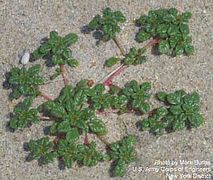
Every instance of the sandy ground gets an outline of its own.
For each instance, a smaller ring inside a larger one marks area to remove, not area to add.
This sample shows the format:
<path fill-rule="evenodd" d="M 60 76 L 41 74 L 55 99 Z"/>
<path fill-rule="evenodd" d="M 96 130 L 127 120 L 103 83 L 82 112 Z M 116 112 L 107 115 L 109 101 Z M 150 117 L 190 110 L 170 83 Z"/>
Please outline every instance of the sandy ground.
<path fill-rule="evenodd" d="M 119 53 L 118 49 L 112 41 L 98 46 L 95 45 L 95 39 L 90 35 L 81 34 L 81 27 L 89 22 L 91 18 L 105 7 L 122 10 L 126 16 L 128 20 L 118 38 L 127 51 L 131 46 L 142 47 L 142 44 L 138 44 L 134 40 L 135 33 L 137 29 L 131 22 L 136 18 L 152 9 L 163 7 L 175 7 L 182 11 L 189 10 L 194 14 L 190 24 L 196 53 L 194 56 L 188 57 L 183 56 L 175 58 L 171 58 L 166 56 L 156 56 L 149 54 L 148 62 L 140 66 L 132 67 L 128 68 L 120 77 L 115 80 L 115 84 L 122 85 L 132 79 L 136 79 L 140 82 L 151 81 L 153 86 L 152 92 L 155 93 L 160 90 L 173 91 L 179 89 L 183 89 L 189 92 L 195 90 L 199 92 L 201 96 L 201 109 L 206 121 L 205 125 L 196 130 L 179 132 L 157 138 L 146 132 L 139 132 L 134 123 L 141 117 L 130 115 L 125 115 L 119 116 L 112 114 L 107 117 L 103 117 L 108 126 L 110 132 L 108 138 L 111 142 L 117 140 L 123 136 L 125 132 L 120 121 L 122 118 L 128 125 L 128 131 L 137 135 L 138 139 L 137 149 L 138 153 L 138 161 L 128 167 L 128 173 L 121 179 L 149 179 L 158 180 L 167 179 L 166 172 L 153 172 L 154 170 L 138 172 L 134 168 L 145 167 L 152 168 L 157 160 L 168 160 L 172 161 L 187 160 L 196 160 L 209 162 L 213 162 L 213 134 L 212 132 L 213 124 L 212 120 L 213 116 L 213 60 L 213 50 L 212 46 L 213 40 L 213 0 L 191 0 L 183 1 L 171 0 L 167 1 L 163 0 L 122 0 L 118 1 L 114 0 L 56 0 L 52 1 L 48 0 L 0 0 L 0 31 L 1 35 L 0 52 L 0 69 L 1 77 L 13 66 L 20 66 L 18 55 L 25 49 L 32 51 L 39 45 L 41 39 L 47 36 L 51 30 L 57 30 L 60 34 L 64 35 L 70 32 L 78 33 L 79 41 L 72 48 L 74 56 L 81 61 L 79 68 L 75 69 L 68 68 L 68 73 L 70 83 L 74 84 L 82 78 L 87 78 L 100 80 L 111 71 L 108 69 L 103 69 L 103 65 L 106 58 Z M 82 168 L 74 167 L 73 169 L 59 170 L 57 162 L 43 167 L 37 165 L 37 161 L 29 162 L 24 162 L 27 152 L 23 151 L 23 143 L 28 141 L 32 138 L 37 138 L 43 136 L 42 128 L 49 123 L 43 123 L 39 125 L 33 125 L 31 128 L 17 131 L 14 133 L 8 132 L 5 128 L 5 124 L 9 120 L 8 114 L 13 108 L 16 102 L 9 102 L 7 99 L 9 92 L 0 86 L 0 171 L 0 179 L 3 180 L 38 180 L 43 179 L 47 180 L 52 179 L 69 180 L 110 179 L 108 171 L 111 163 L 103 163 L 91 168 Z M 42 87 L 43 91 L 55 96 L 58 94 L 63 84 L 59 77 L 58 82 Z M 43 75 L 48 78 L 53 70 L 44 66 L 43 71 Z M 157 103 L 153 97 L 151 101 L 153 107 L 157 107 Z M 44 61 L 40 60 L 35 63 L 44 64 Z M 201 167 L 194 163 L 191 167 Z M 0 84 L 5 80 L 0 78 Z M 211 167 L 209 165 L 203 166 L 204 167 Z M 179 175 L 177 179 L 182 179 Z"/>

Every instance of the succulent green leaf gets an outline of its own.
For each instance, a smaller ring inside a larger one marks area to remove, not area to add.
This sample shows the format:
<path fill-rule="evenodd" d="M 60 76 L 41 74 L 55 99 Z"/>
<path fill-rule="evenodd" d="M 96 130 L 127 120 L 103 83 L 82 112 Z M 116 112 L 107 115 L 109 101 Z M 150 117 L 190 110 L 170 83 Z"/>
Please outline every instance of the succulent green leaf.
<path fill-rule="evenodd" d="M 96 134 L 101 135 L 105 135 L 107 132 L 107 130 L 106 126 L 102 120 L 93 118 L 90 120 L 89 126 L 91 131 Z"/>
<path fill-rule="evenodd" d="M 79 133 L 77 128 L 72 128 L 67 132 L 66 136 L 66 140 L 69 142 L 73 142 L 76 141 L 79 137 Z"/>
<path fill-rule="evenodd" d="M 162 40 L 159 45 L 159 50 L 161 54 L 166 54 L 170 53 L 170 46 L 168 41 L 164 40 Z"/>
<path fill-rule="evenodd" d="M 105 66 L 110 67 L 111 67 L 119 62 L 120 59 L 115 57 L 110 57 L 112 58 L 107 59 L 105 63 Z"/>

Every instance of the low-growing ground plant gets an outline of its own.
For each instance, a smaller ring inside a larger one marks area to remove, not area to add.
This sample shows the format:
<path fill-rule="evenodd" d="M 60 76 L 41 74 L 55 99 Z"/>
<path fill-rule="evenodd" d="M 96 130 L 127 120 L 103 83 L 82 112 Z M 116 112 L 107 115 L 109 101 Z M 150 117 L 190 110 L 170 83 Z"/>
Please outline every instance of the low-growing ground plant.
<path fill-rule="evenodd" d="M 9 73 L 8 82 L 12 90 L 11 95 L 11 99 L 23 99 L 15 108 L 9 123 L 9 127 L 14 130 L 26 128 L 42 121 L 52 121 L 45 136 L 38 139 L 31 139 L 27 144 L 29 153 L 27 160 L 38 160 L 40 165 L 50 163 L 57 159 L 62 162 L 65 168 L 72 168 L 75 163 L 81 166 L 94 166 L 103 161 L 112 161 L 112 176 L 124 176 L 128 165 L 136 160 L 137 156 L 135 148 L 136 143 L 136 139 L 135 135 L 127 133 L 121 140 L 114 142 L 108 142 L 104 137 L 108 132 L 107 126 L 101 118 L 102 113 L 107 111 L 119 114 L 128 113 L 133 113 L 142 119 L 143 115 L 148 115 L 148 118 L 139 121 L 138 125 L 141 130 L 148 130 L 155 135 L 159 135 L 165 132 L 173 132 L 185 129 L 197 128 L 205 121 L 199 111 L 199 95 L 195 92 L 187 93 L 183 90 L 178 90 L 173 93 L 160 92 L 155 96 L 166 105 L 153 110 L 149 104 L 151 83 L 147 82 L 140 83 L 135 80 L 126 83 L 123 88 L 112 83 L 113 78 L 130 65 L 139 65 L 147 61 L 146 48 L 156 46 L 160 53 L 173 56 L 184 54 L 189 55 L 193 54 L 194 50 L 189 33 L 188 22 L 191 16 L 190 12 L 179 14 L 175 8 L 154 10 L 150 11 L 147 16 L 141 16 L 136 22 L 140 29 L 136 36 L 137 42 L 141 42 L 151 39 L 146 46 L 139 48 L 131 47 L 128 53 L 122 48 L 116 36 L 121 30 L 121 25 L 126 19 L 122 12 L 112 10 L 108 8 L 103 10 L 103 15 L 96 15 L 89 23 L 88 27 L 97 34 L 98 32 L 100 41 L 106 42 L 113 40 L 120 50 L 123 57 L 111 57 L 105 62 L 105 66 L 109 68 L 120 62 L 120 66 L 107 76 L 104 82 L 96 84 L 93 80 L 85 79 L 80 80 L 75 86 L 69 84 L 65 74 L 65 65 L 72 67 L 76 67 L 79 62 L 72 57 L 72 52 L 69 48 L 73 43 L 77 42 L 78 38 L 76 34 L 72 33 L 62 37 L 55 31 L 50 32 L 49 38 L 37 49 L 32 54 L 31 58 L 35 60 L 42 58 L 46 60 L 50 60 L 53 66 L 59 66 L 52 78 L 62 73 L 64 85 L 58 97 L 53 98 L 39 90 L 39 85 L 45 85 L 45 80 L 40 76 L 41 70 L 40 65 L 34 65 L 28 68 L 24 66 L 20 68 L 13 68 Z M 32 106 L 34 100 L 39 96 L 43 97 L 46 101 L 37 107 Z M 98 142 L 91 138 L 91 134 L 95 135 L 105 146 L 105 151 L 98 146 Z M 24 65 L 28 62 L 27 58 L 24 58 Z"/>

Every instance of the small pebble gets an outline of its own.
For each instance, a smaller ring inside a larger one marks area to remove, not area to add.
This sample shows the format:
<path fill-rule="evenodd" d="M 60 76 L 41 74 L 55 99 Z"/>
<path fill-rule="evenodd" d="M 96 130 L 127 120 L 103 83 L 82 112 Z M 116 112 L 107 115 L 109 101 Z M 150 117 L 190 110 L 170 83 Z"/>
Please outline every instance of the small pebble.
<path fill-rule="evenodd" d="M 29 62 L 30 56 L 30 55 L 29 51 L 25 51 L 21 59 L 21 64 L 25 65 Z"/>

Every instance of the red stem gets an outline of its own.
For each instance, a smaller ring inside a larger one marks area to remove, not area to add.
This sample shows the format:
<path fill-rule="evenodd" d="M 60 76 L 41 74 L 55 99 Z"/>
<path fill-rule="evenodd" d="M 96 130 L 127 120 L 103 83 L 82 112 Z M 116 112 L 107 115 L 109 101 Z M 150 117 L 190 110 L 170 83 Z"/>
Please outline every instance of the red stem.
<path fill-rule="evenodd" d="M 125 66 L 122 64 L 122 65 L 109 75 L 109 77 L 105 80 L 103 84 L 105 85 L 103 86 L 111 86 L 112 84 L 112 80 L 117 76 L 123 71 L 125 71 L 123 70 L 127 67 Z"/>
<path fill-rule="evenodd" d="M 88 145 L 87 146 L 91 143 L 89 143 L 89 139 L 87 133 L 85 135 L 84 141 L 84 145 Z"/>
<path fill-rule="evenodd" d="M 124 69 L 128 66 L 126 66 L 123 64 L 120 66 L 106 77 L 106 81 L 105 79 L 104 84 L 106 86 L 111 86 L 112 84 L 112 80 L 117 76 L 123 71 L 124 71 Z M 160 42 L 160 38 L 158 37 L 157 37 L 153 39 L 144 46 L 144 48 L 148 48 L 157 44 Z M 114 39 L 115 43 L 119 46 L 117 47 L 120 47 L 117 41 L 115 40 Z"/>
<path fill-rule="evenodd" d="M 157 37 L 153 39 L 147 43 L 144 47 L 144 48 L 148 48 L 155 45 L 159 43 L 161 39 L 158 37 Z"/>
<path fill-rule="evenodd" d="M 68 80 L 65 75 L 65 70 L 66 72 L 64 64 L 63 64 L 61 65 L 60 66 L 61 73 L 64 83 L 65 86 L 68 85 Z"/>

